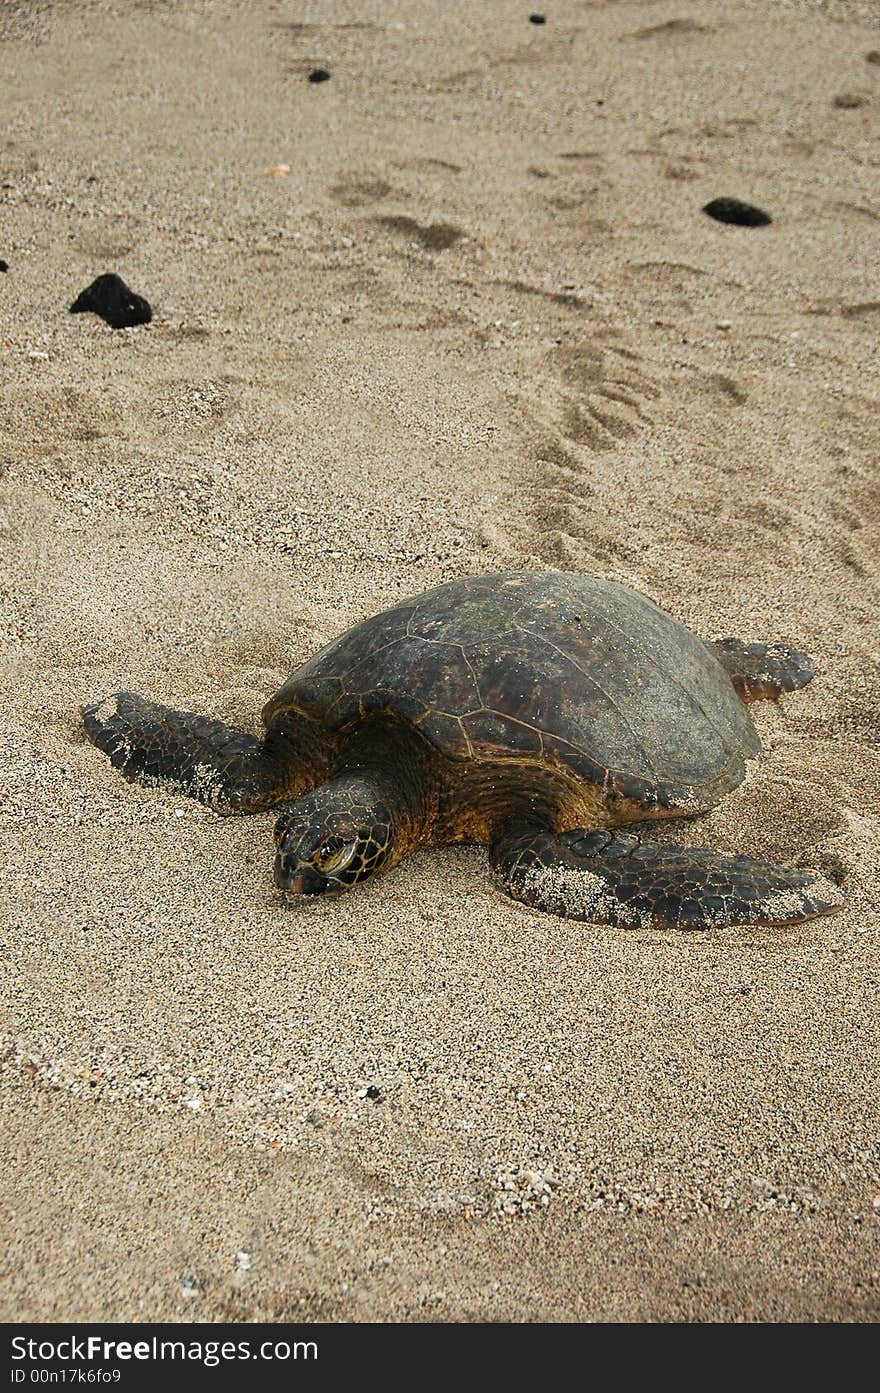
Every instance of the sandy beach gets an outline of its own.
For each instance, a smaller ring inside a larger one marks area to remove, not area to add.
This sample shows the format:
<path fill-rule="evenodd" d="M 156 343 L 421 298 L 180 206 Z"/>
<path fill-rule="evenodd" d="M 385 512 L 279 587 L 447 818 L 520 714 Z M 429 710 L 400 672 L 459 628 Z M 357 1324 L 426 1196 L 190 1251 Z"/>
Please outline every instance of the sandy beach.
<path fill-rule="evenodd" d="M 0 1319 L 44 1321 L 875 1321 L 880 1313 L 880 1110 L 878 1104 L 880 889 L 880 286 L 880 23 L 873 2 L 548 0 L 543 26 L 501 0 L 253 0 L 0 0 L 0 259 L 0 875 Z M 708 638 L 780 639 L 812 654 L 819 674 L 804 691 L 751 708 L 764 746 L 745 783 L 696 825 L 669 824 L 668 838 L 821 869 L 845 890 L 842 913 L 787 929 L 628 930 L 555 919 L 510 901 L 491 883 L 483 847 L 425 850 L 349 896 L 284 911 L 271 885 L 273 815 L 224 819 L 183 797 L 126 783 L 82 734 L 80 706 L 122 688 L 257 730 L 260 708 L 296 666 L 348 626 L 405 596 L 463 574 L 551 566 L 627 583 Z M 103 272 L 116 272 L 153 306 L 152 323 L 123 331 L 67 307 Z M 766 227 L 727 226 L 701 211 L 717 197 L 739 197 L 773 216 Z"/>

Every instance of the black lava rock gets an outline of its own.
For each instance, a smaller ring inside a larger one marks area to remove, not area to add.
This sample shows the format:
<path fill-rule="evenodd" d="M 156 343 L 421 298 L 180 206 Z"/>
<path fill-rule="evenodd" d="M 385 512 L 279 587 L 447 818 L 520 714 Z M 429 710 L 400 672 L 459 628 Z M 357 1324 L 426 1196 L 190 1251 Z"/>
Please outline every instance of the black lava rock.
<path fill-rule="evenodd" d="M 725 223 L 751 227 L 766 226 L 772 222 L 771 216 L 759 208 L 734 198 L 718 198 L 707 203 L 702 211 L 715 220 Z"/>
<path fill-rule="evenodd" d="M 70 307 L 70 313 L 95 313 L 104 319 L 111 327 L 118 328 L 130 327 L 150 322 L 152 318 L 152 310 L 147 300 L 133 292 L 117 274 L 109 273 L 100 276 L 80 294 Z"/>
<path fill-rule="evenodd" d="M 322 83 L 328 81 L 331 76 L 330 72 L 322 68 L 318 68 L 311 71 L 308 75 L 308 81 L 311 83 Z"/>
<path fill-rule="evenodd" d="M 8 271 L 8 263 L 4 260 L 0 260 L 0 273 L 4 273 Z"/>
<path fill-rule="evenodd" d="M 529 22 L 536 25 L 544 25 L 546 22 L 546 17 L 542 14 L 534 13 L 529 15 Z"/>

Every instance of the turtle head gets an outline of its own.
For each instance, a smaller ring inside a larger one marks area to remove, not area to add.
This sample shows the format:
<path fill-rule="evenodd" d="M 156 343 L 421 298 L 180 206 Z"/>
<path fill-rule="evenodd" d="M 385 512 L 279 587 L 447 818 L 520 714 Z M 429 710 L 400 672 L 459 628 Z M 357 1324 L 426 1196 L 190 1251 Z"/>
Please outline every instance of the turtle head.
<path fill-rule="evenodd" d="M 346 889 L 371 877 L 388 862 L 393 847 L 393 825 L 390 811 L 367 781 L 356 779 L 341 779 L 325 785 L 302 797 L 288 807 L 278 820 L 275 829 L 276 854 L 274 877 L 276 886 L 290 897 L 316 896 Z"/>

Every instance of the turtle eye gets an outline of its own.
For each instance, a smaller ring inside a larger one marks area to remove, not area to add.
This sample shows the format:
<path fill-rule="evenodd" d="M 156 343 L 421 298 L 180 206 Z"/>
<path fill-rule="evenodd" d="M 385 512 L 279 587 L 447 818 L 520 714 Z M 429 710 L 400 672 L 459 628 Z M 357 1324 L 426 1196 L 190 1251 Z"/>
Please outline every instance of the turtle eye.
<path fill-rule="evenodd" d="M 316 858 L 321 871 L 325 873 L 341 869 L 349 863 L 355 852 L 357 842 L 345 842 L 340 836 L 326 840 L 319 849 Z"/>

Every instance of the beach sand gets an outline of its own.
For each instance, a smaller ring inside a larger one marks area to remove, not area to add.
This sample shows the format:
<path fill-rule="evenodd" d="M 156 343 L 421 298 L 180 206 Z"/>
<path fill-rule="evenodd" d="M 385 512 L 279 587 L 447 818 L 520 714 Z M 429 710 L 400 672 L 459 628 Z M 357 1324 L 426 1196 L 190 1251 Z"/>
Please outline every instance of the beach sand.
<path fill-rule="evenodd" d="M 4 114 L 0 153 L 0 602 L 2 606 L 0 870 L 3 970 L 0 1317 L 7 1320 L 876 1320 L 880 1306 L 880 1121 L 878 1115 L 880 432 L 877 385 L 880 61 L 876 6 L 856 1 L 553 3 L 540 27 L 512 3 L 344 0 L 4 3 L 0 5 Z M 671 824 L 670 838 L 823 868 L 845 887 L 845 911 L 789 930 L 624 931 L 531 913 L 492 887 L 483 848 L 426 851 L 339 901 L 284 912 L 271 890 L 272 815 L 224 820 L 183 798 L 126 784 L 79 730 L 79 705 L 123 687 L 255 728 L 261 705 L 296 665 L 346 627 L 403 596 L 466 573 L 548 565 L 620 580 L 643 591 L 704 636 L 786 640 L 813 654 L 820 674 L 804 692 L 752 708 L 765 746 L 743 786 L 697 825 Z M 151 325 L 122 332 L 66 309 L 94 276 L 114 270 L 154 306 Z M 769 228 L 723 226 L 700 210 L 720 195 L 746 199 L 773 214 Z"/>

